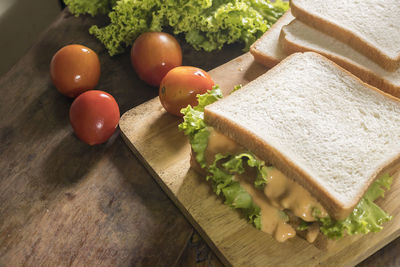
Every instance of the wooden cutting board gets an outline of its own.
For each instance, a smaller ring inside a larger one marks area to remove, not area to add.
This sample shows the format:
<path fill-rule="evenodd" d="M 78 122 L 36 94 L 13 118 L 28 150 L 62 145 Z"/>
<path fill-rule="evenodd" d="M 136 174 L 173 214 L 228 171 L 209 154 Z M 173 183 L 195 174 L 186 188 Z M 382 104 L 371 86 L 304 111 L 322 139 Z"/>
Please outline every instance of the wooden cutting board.
<path fill-rule="evenodd" d="M 133 152 L 139 157 L 161 187 L 175 203 L 207 242 L 224 264 L 236 266 L 275 266 L 280 265 L 291 266 L 295 265 L 308 266 L 318 265 L 339 266 L 351 266 L 358 263 L 400 235 L 400 222 L 399 218 L 400 206 L 397 196 L 400 192 L 400 184 L 399 179 L 394 179 L 393 187 L 379 204 L 388 212 L 393 215 L 392 221 L 386 224 L 384 230 L 378 233 L 348 237 L 332 243 L 327 247 L 320 248 L 308 243 L 300 237 L 296 237 L 284 243 L 277 242 L 271 236 L 256 229 L 242 218 L 238 212 L 223 204 L 223 200 L 215 195 L 205 179 L 190 169 L 189 163 L 190 157 L 190 147 L 186 137 L 179 131 L 177 127 L 181 120 L 166 113 L 160 104 L 157 97 L 130 110 L 123 115 L 120 121 L 120 128 L 125 141 Z M 254 62 L 251 54 L 247 53 L 209 72 L 216 83 L 226 90 L 230 90 L 234 85 L 247 83 L 266 71 L 264 67 Z M 394 178 L 399 178 L 397 172 Z"/>

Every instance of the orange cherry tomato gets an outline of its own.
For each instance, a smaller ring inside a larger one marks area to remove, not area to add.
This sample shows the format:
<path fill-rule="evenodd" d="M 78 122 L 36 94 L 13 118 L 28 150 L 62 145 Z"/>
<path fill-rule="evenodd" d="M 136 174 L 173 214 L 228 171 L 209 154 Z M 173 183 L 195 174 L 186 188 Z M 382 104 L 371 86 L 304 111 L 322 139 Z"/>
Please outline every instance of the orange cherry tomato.
<path fill-rule="evenodd" d="M 62 94 L 72 98 L 77 96 L 83 92 L 95 88 L 99 80 L 100 74 L 100 62 L 96 53 L 89 48 L 82 45 L 72 44 L 74 45 L 68 45 L 60 49 L 53 57 L 50 64 L 50 73 L 53 83 L 59 92 Z"/>
<path fill-rule="evenodd" d="M 140 79 L 153 86 L 159 86 L 162 79 L 169 70 L 182 64 L 182 53 L 181 48 L 177 40 L 172 35 L 161 32 L 147 32 L 140 35 L 135 41 L 131 49 L 131 62 L 133 67 L 139 76 Z"/>
<path fill-rule="evenodd" d="M 90 145 L 100 144 L 106 142 L 112 135 L 118 125 L 120 114 L 118 105 L 114 98 L 109 94 L 103 91 L 95 90 L 90 90 L 83 93 L 76 98 L 71 105 L 69 114 L 70 122 L 75 133 L 81 140 Z"/>
<path fill-rule="evenodd" d="M 180 112 L 181 109 L 189 105 L 196 106 L 198 103 L 196 95 L 198 94 L 202 94 L 213 88 L 214 82 L 207 72 L 199 68 L 188 66 L 179 66 L 169 71 L 165 76 L 161 82 L 159 90 L 159 98 L 164 108 L 170 113 L 177 116 L 184 116 Z"/>

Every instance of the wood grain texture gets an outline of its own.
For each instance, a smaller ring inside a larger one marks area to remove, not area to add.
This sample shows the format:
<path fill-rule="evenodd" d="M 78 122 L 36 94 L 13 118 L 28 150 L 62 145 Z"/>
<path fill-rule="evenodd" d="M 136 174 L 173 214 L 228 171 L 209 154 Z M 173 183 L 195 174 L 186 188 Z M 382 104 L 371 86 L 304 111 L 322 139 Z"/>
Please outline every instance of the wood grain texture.
<path fill-rule="evenodd" d="M 195 232 L 194 232 L 189 241 L 178 262 L 176 266 L 179 267 L 222 267 L 223 265 L 202 238 Z"/>
<path fill-rule="evenodd" d="M 122 113 L 156 96 L 159 91 L 141 82 L 130 65 L 129 52 L 111 58 L 99 42 L 87 33 L 91 24 L 104 25 L 108 18 L 74 17 L 65 10 L 56 20 L 22 59 L 5 75 L 0 80 L 1 99 L 0 104 L 0 266 L 169 266 L 176 263 L 193 231 L 192 227 L 155 182 L 143 166 L 127 147 L 119 136 L 118 130 L 106 144 L 91 147 L 77 140 L 68 121 L 68 113 L 72 100 L 60 95 L 53 86 L 49 74 L 49 63 L 54 53 L 64 45 L 75 43 L 86 45 L 98 53 L 101 63 L 101 77 L 97 89 L 107 91 L 115 97 Z M 182 42 L 184 64 L 199 66 L 207 70 L 215 67 L 242 53 L 239 46 L 233 46 L 226 50 L 213 53 L 197 52 Z"/>
<path fill-rule="evenodd" d="M 239 214 L 223 204 L 221 199 L 215 196 L 209 184 L 199 175 L 191 170 L 189 165 L 190 147 L 187 140 L 177 128 L 180 120 L 165 113 L 157 98 L 152 100 L 126 112 L 120 121 L 120 125 L 124 138 L 128 145 L 143 162 L 163 189 L 181 210 L 225 265 L 244 266 L 293 266 L 297 265 L 308 266 L 322 265 L 327 266 L 352 266 L 358 263 L 400 235 L 400 222 L 399 217 L 400 207 L 397 196 L 400 192 L 400 182 L 396 173 L 392 189 L 380 203 L 389 213 L 394 215 L 393 220 L 385 225 L 384 230 L 375 234 L 348 237 L 332 243 L 328 249 L 320 249 L 300 238 L 295 238 L 283 243 L 278 243 L 269 235 L 257 230 L 246 222 Z M 248 53 L 222 66 L 215 69 L 210 72 L 216 83 L 227 89 L 238 83 L 245 84 L 266 70 L 256 63 Z"/>

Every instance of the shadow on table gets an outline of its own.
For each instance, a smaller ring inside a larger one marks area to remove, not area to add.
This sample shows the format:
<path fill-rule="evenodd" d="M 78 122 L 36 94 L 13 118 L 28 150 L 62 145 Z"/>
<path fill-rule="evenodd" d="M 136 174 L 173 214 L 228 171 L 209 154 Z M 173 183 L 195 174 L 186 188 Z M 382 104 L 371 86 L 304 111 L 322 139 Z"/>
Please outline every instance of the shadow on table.
<path fill-rule="evenodd" d="M 173 203 L 161 189 L 139 161 L 132 153 L 120 137 L 118 137 L 110 150 L 110 156 L 113 165 L 117 168 L 124 183 L 134 200 L 130 203 L 133 216 L 137 218 L 130 222 L 123 222 L 126 224 L 125 228 L 137 227 L 133 230 L 141 233 L 137 238 L 135 247 L 132 251 L 131 265 L 161 266 L 172 266 L 177 260 L 184 249 L 193 229 Z"/>

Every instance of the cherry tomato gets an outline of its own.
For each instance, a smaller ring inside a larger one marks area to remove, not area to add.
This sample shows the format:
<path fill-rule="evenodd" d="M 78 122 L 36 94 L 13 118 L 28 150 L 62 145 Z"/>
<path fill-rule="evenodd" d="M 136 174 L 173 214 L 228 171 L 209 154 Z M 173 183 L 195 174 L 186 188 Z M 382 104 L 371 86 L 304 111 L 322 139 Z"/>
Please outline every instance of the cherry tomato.
<path fill-rule="evenodd" d="M 74 44 L 72 45 L 68 45 L 60 49 L 53 57 L 50 64 L 50 72 L 53 83 L 59 92 L 69 97 L 75 97 L 85 91 L 95 88 L 99 80 L 100 74 L 100 62 L 96 53 L 89 48 L 81 45 Z"/>
<path fill-rule="evenodd" d="M 172 35 L 161 32 L 147 32 L 140 35 L 135 41 L 131 50 L 131 62 L 140 79 L 153 86 L 159 86 L 162 79 L 169 70 L 182 64 L 182 53 L 180 45 Z"/>
<path fill-rule="evenodd" d="M 198 103 L 196 95 L 198 94 L 202 94 L 212 89 L 214 82 L 207 72 L 199 68 L 188 66 L 180 66 L 173 69 L 167 73 L 161 82 L 159 90 L 159 96 L 161 103 L 166 110 L 170 113 L 177 116 L 184 116 L 180 112 L 180 110 L 190 104 L 192 106 L 196 106 Z"/>
<path fill-rule="evenodd" d="M 90 145 L 93 145 L 103 143 L 111 137 L 115 130 L 119 122 L 120 114 L 118 105 L 114 98 L 109 94 L 105 92 L 97 90 L 90 90 L 83 93 L 76 98 L 71 105 L 69 115 L 71 124 L 75 133 L 81 140 Z"/>

